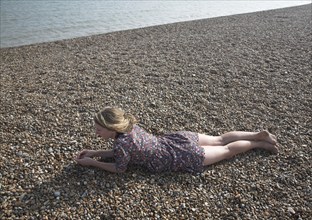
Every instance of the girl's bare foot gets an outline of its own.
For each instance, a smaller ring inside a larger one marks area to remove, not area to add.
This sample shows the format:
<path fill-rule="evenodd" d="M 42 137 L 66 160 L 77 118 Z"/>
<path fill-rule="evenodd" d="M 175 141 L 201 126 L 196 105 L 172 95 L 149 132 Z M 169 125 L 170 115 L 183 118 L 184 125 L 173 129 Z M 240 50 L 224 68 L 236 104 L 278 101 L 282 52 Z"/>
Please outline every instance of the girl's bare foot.
<path fill-rule="evenodd" d="M 277 143 L 276 136 L 272 134 L 265 130 L 260 132 L 257 135 L 257 140 L 261 141 L 265 141 L 273 145 L 276 145 Z"/>
<path fill-rule="evenodd" d="M 263 146 L 262 144 L 260 148 L 264 149 L 265 150 L 269 151 L 274 154 L 277 154 L 278 152 L 278 148 L 276 144 L 272 144 L 267 142 L 264 142 Z"/>

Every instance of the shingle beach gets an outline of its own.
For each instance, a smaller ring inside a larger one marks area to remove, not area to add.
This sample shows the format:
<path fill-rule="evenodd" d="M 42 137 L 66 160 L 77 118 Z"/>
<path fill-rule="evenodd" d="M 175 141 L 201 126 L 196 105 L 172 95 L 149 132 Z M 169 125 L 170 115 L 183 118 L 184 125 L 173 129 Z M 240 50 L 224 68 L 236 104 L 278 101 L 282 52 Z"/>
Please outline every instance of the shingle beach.
<path fill-rule="evenodd" d="M 0 95 L 0 219 L 284 219 L 309 219 L 312 215 L 312 167 L 312 82 L 311 57 L 312 53 L 311 4 L 297 7 L 164 25 L 47 43 L 0 49 Z M 108 149 L 112 145 L 95 137 L 93 125 L 93 115 L 107 105 L 120 107 L 136 116 L 143 128 L 157 135 L 172 131 L 187 130 L 216 135 L 233 130 L 256 131 L 266 129 L 278 136 L 280 155 L 273 155 L 261 150 L 255 150 L 206 168 L 202 174 L 174 173 L 153 174 L 139 167 L 130 167 L 124 174 L 113 174 L 100 170 L 78 166 L 72 159 L 82 149 Z"/>

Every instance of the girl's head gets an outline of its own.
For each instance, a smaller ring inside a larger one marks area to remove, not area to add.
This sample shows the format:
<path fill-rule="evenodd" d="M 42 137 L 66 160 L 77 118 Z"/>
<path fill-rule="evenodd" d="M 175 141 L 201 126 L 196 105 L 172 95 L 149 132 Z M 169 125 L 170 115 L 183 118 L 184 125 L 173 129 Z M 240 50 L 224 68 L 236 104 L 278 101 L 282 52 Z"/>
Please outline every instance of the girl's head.
<path fill-rule="evenodd" d="M 100 112 L 95 115 L 94 120 L 96 124 L 97 125 L 110 131 L 111 132 L 123 133 L 127 133 L 131 131 L 133 127 L 133 125 L 137 122 L 135 118 L 135 117 L 130 114 L 125 113 L 124 111 L 118 108 L 108 107 L 107 107 L 102 111 Z"/>

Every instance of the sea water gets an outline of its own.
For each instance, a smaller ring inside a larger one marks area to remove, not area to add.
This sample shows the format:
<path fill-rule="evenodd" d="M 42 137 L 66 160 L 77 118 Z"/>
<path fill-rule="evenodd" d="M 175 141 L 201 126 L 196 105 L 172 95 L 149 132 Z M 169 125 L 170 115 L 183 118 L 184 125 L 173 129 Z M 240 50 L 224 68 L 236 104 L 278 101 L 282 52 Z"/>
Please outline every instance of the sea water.
<path fill-rule="evenodd" d="M 193 0 L 185 1 L 170 1 L 166 0 L 152 1 L 134 1 L 118 0 L 112 1 L 86 0 L 0 0 L 0 10 L 1 14 L 0 31 L 0 48 L 32 44 L 92 35 L 137 28 L 177 22 L 222 16 L 251 12 L 301 5 L 311 3 L 311 1 L 283 1 L 277 0 L 273 1 L 265 0 L 257 1 L 253 0 L 229 1 L 197 1 Z"/>

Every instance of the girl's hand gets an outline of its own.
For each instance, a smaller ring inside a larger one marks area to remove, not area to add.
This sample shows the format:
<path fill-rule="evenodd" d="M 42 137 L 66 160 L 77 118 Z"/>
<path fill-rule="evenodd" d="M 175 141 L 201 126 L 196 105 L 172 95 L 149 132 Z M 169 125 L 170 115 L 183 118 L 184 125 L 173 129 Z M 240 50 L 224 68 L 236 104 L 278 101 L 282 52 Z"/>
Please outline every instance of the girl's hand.
<path fill-rule="evenodd" d="M 95 161 L 97 161 L 93 159 L 88 157 L 85 157 L 81 159 L 77 158 L 75 160 L 77 163 L 83 166 L 93 166 Z"/>
<path fill-rule="evenodd" d="M 93 158 L 91 157 L 95 157 L 94 156 L 96 152 L 97 151 L 91 150 L 85 150 L 81 151 L 77 156 L 77 159 L 82 159 L 86 157 Z"/>

